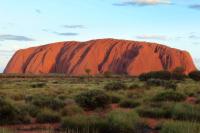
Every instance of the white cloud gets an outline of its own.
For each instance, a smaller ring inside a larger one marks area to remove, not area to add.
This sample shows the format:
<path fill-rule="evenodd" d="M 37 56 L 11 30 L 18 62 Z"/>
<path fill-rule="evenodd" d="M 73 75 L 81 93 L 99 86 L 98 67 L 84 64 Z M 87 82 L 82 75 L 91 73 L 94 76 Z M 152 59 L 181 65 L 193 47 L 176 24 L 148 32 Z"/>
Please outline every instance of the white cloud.
<path fill-rule="evenodd" d="M 196 9 L 196 10 L 200 10 L 200 4 L 193 4 L 195 5 L 190 5 L 189 8 Z"/>
<path fill-rule="evenodd" d="M 169 38 L 167 36 L 161 35 L 140 35 L 135 38 L 140 39 L 156 40 L 166 40 Z"/>
<path fill-rule="evenodd" d="M 63 25 L 62 27 L 66 28 L 75 29 L 82 29 L 86 27 L 83 25 Z"/>
<path fill-rule="evenodd" d="M 14 40 L 15 41 L 34 41 L 34 39 L 24 36 L 15 35 L 7 34 L 2 34 L 4 35 L 0 35 L 0 41 Z"/>
<path fill-rule="evenodd" d="M 129 0 L 129 2 L 131 2 L 139 4 L 144 4 L 142 5 L 147 4 L 152 4 L 150 5 L 159 4 L 170 4 L 171 3 L 170 0 Z"/>
<path fill-rule="evenodd" d="M 116 3 L 113 5 L 119 6 L 134 5 L 144 6 L 151 5 L 165 4 L 169 5 L 167 4 L 171 4 L 171 0 L 124 0 L 120 3 Z"/>

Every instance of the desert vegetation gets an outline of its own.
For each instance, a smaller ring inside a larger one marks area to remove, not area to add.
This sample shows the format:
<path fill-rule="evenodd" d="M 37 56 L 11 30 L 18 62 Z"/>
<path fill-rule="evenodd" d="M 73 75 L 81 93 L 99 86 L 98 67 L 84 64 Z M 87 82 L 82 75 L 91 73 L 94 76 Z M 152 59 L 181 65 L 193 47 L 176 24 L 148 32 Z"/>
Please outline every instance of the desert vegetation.
<path fill-rule="evenodd" d="M 25 127 L 32 125 L 29 129 L 37 132 L 41 131 L 52 132 L 83 133 L 162 133 L 196 133 L 200 132 L 200 92 L 199 71 L 192 72 L 187 76 L 181 73 L 181 70 L 178 69 L 172 73 L 165 71 L 154 72 L 143 74 L 138 77 L 134 77 L 109 74 L 92 77 L 88 78 L 88 76 L 76 77 L 68 77 L 64 75 L 53 74 L 49 75 L 0 75 L 0 132 L 10 133 L 16 130 L 23 132 Z M 51 129 L 47 128 L 46 124 L 50 125 Z"/>

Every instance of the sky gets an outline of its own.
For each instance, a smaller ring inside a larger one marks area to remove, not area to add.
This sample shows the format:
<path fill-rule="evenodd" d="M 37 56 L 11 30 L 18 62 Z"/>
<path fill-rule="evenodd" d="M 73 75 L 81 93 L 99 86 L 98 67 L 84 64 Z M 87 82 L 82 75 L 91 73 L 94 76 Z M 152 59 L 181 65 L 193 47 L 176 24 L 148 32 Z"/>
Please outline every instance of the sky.
<path fill-rule="evenodd" d="M 197 67 L 200 67 L 200 0 L 0 0 L 0 72 L 3 72 L 6 65 L 16 50 L 55 42 L 76 40 L 77 41 L 85 41 L 94 39 L 105 38 L 127 39 L 130 40 L 155 42 L 167 45 L 168 46 L 189 51 L 193 58 Z"/>

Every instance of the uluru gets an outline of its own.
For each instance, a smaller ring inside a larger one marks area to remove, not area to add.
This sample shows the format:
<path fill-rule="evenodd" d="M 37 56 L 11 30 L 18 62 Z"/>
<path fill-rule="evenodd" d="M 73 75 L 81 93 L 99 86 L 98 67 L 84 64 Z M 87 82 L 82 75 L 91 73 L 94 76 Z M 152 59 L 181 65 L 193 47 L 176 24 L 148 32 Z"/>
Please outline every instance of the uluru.
<path fill-rule="evenodd" d="M 187 74 L 192 71 L 196 70 L 194 63 L 192 58 L 188 52 L 173 48 L 164 45 L 153 43 L 143 42 L 123 40 L 111 39 L 99 39 L 83 42 L 78 42 L 74 41 L 62 42 L 54 43 L 41 46 L 18 50 L 12 57 L 4 71 L 4 73 L 35 74 L 62 73 L 68 75 L 76 76 L 85 75 L 85 70 L 90 69 L 92 75 L 96 75 L 101 74 L 108 71 L 113 73 L 120 74 L 127 74 L 132 76 L 136 76 L 146 72 L 164 70 L 172 71 L 176 68 L 181 66 L 185 68 L 185 73 Z"/>

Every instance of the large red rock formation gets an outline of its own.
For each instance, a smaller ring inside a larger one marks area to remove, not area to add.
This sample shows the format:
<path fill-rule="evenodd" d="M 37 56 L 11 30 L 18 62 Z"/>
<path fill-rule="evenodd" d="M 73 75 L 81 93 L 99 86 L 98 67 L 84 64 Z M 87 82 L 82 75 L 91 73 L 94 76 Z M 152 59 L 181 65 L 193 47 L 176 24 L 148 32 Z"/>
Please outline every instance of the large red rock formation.
<path fill-rule="evenodd" d="M 5 69 L 4 73 L 32 73 L 36 74 L 41 73 L 64 73 L 68 75 L 85 75 L 85 69 L 90 69 L 93 75 L 99 74 L 108 71 L 119 74 L 127 74 L 135 76 L 145 72 L 163 70 L 167 70 L 171 71 L 180 66 L 185 68 L 185 72 L 188 73 L 196 69 L 192 59 L 188 52 L 168 47 L 163 45 L 153 43 L 130 41 L 125 40 L 107 39 L 101 39 L 99 40 L 95 40 L 84 42 L 74 42 L 76 41 L 55 43 L 37 47 L 34 47 L 17 51 L 12 58 Z"/>

